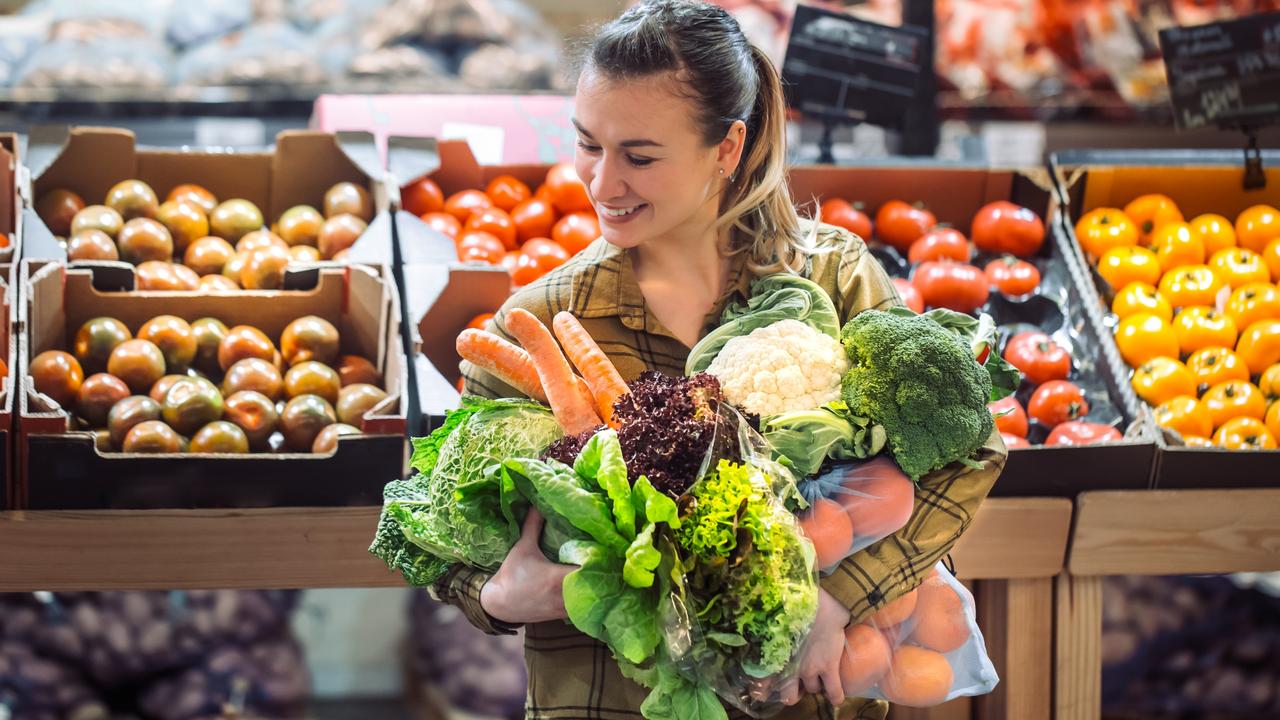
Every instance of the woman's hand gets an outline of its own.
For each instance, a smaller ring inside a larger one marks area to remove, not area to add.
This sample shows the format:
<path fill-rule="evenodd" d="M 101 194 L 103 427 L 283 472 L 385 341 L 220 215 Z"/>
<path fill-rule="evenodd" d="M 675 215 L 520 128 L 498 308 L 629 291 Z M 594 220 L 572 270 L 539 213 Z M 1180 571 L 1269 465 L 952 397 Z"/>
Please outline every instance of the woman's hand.
<path fill-rule="evenodd" d="M 784 685 L 781 692 L 781 700 L 788 705 L 794 705 L 800 699 L 800 689 L 814 694 L 825 691 L 833 705 L 838 706 L 844 702 L 845 696 L 840 677 L 840 661 L 845 648 L 845 636 L 844 631 L 850 620 L 850 612 L 825 590 L 820 590 L 818 610 L 810 635 L 802 652 L 798 669 L 798 678 Z"/>
<path fill-rule="evenodd" d="M 564 579 L 576 566 L 551 562 L 542 553 L 539 542 L 543 526 L 543 518 L 537 510 L 531 507 L 524 522 L 521 535 L 498 570 L 482 588 L 480 596 L 481 607 L 493 618 L 511 624 L 521 624 L 565 619 L 567 615 L 564 604 L 562 588 Z"/>

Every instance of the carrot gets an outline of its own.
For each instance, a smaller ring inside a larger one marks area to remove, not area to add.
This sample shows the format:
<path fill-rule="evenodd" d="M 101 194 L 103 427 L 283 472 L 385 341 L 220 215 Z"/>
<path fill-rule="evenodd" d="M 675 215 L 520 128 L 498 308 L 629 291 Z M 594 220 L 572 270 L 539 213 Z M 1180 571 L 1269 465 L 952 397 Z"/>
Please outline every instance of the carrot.
<path fill-rule="evenodd" d="M 531 398 L 545 402 L 547 398 L 531 359 L 526 351 L 496 335 L 485 331 L 469 328 L 460 333 L 456 341 L 456 349 L 460 356 Z"/>
<path fill-rule="evenodd" d="M 530 312 L 515 307 L 506 314 L 506 328 L 525 347 L 535 368 L 556 419 L 567 434 L 577 435 L 593 429 L 602 424 L 592 405 L 582 394 L 576 376 L 561 351 L 550 330 Z"/>
<path fill-rule="evenodd" d="M 560 312 L 553 318 L 554 331 L 570 360 L 582 375 L 590 390 L 597 410 L 606 423 L 616 428 L 613 419 L 614 405 L 619 398 L 630 391 L 616 368 L 575 316 L 568 312 Z"/>

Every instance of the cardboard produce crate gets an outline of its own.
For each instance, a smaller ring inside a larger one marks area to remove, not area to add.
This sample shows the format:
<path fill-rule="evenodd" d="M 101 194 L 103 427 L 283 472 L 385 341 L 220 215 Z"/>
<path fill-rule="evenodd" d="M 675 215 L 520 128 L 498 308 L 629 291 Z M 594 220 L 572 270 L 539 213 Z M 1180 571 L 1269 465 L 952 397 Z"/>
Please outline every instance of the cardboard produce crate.
<path fill-rule="evenodd" d="M 1147 193 L 1163 193 L 1175 201 L 1187 220 L 1204 213 L 1217 213 L 1233 221 L 1240 212 L 1253 205 L 1264 204 L 1280 207 L 1280 152 L 1265 152 L 1262 157 L 1266 186 L 1252 191 L 1243 187 L 1245 171 L 1241 152 L 1176 150 L 1170 151 L 1075 151 L 1059 153 L 1051 159 L 1068 202 L 1058 230 L 1083 267 L 1089 267 L 1073 227 L 1085 212 L 1101 207 L 1123 208 L 1132 199 Z M 1160 489 L 1280 487 L 1280 450 L 1243 451 L 1186 447 L 1164 433 L 1156 432 L 1157 450 L 1153 485 Z M 1148 408 L 1129 387 L 1130 369 L 1122 360 L 1113 338 L 1115 323 L 1094 272 L 1089 269 L 1087 287 L 1089 303 L 1103 327 L 1112 371 L 1125 389 L 1124 397 L 1131 411 L 1149 415 Z"/>
<path fill-rule="evenodd" d="M 21 256 L 19 251 L 21 235 L 20 230 L 24 205 L 22 196 L 24 177 L 19 150 L 18 137 L 12 133 L 0 133 L 0 263 L 13 263 Z"/>
<path fill-rule="evenodd" d="M 310 289 L 290 291 L 253 291 L 232 295 L 203 295 L 187 292 L 100 292 L 94 288 L 94 268 L 69 268 L 61 263 L 26 261 L 21 265 L 24 291 L 21 315 L 25 330 L 18 343 L 24 376 L 18 401 L 19 469 L 12 492 L 18 507 L 30 509 L 173 508 L 381 505 L 383 484 L 404 474 L 407 460 L 405 403 L 406 359 L 400 339 L 397 291 L 386 270 L 359 265 L 313 268 Z M 91 432 L 72 430 L 72 417 L 46 396 L 38 394 L 25 371 L 32 357 L 47 349 L 66 349 L 80 325 L 90 317 L 117 317 L 133 330 L 154 316 L 173 314 L 189 321 L 209 315 L 229 325 L 246 324 L 259 328 L 275 341 L 288 323 L 305 315 L 317 315 L 333 323 L 340 333 L 343 352 L 367 356 L 381 372 L 388 398 L 365 415 L 362 435 L 342 437 L 331 456 L 295 453 L 227 455 L 146 455 L 99 452 Z"/>
<path fill-rule="evenodd" d="M 0 511 L 13 506 L 8 490 L 12 466 L 13 409 L 16 384 L 16 362 L 17 344 L 13 330 L 18 310 L 15 260 L 20 256 L 21 227 L 23 223 L 22 174 L 17 135 L 10 133 L 0 133 L 0 360 L 4 361 L 0 376 L 0 484 L 6 491 L 0 494 Z"/>

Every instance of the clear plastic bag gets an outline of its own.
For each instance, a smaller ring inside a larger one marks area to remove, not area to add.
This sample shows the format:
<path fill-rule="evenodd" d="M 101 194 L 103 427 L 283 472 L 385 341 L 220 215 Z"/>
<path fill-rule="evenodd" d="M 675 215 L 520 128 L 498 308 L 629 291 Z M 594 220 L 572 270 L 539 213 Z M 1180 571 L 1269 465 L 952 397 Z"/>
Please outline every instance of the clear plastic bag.
<path fill-rule="evenodd" d="M 94 40 L 57 39 L 39 46 L 26 59 L 17 71 L 14 80 L 14 86 L 32 88 L 158 88 L 167 86 L 170 79 L 169 68 L 171 58 L 166 46 L 154 38 L 139 36 L 128 38 L 109 38 Z"/>
<path fill-rule="evenodd" d="M 321 85 L 330 79 L 307 37 L 286 22 L 254 24 L 244 31 L 231 34 L 194 48 L 179 59 L 176 73 L 181 84 L 199 86 L 274 85 L 293 87 Z"/>
<path fill-rule="evenodd" d="M 810 506 L 798 514 L 800 526 L 815 546 L 818 567 L 822 571 L 829 571 L 847 557 L 866 548 L 901 529 L 909 520 L 915 504 L 915 485 L 888 456 L 877 456 L 865 461 L 835 464 L 815 478 L 802 482 L 800 491 Z"/>
<path fill-rule="evenodd" d="M 222 37 L 251 23 L 254 18 L 253 0 L 206 0 L 200 3 L 182 2 L 175 5 L 169 17 L 166 35 L 169 42 L 179 49 L 195 46 Z"/>

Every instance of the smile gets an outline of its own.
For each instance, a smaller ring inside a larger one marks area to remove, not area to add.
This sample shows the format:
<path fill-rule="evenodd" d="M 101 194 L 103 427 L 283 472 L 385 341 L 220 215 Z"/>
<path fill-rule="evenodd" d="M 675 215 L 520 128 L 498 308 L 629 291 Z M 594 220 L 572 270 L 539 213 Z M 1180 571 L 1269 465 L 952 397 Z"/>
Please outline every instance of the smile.
<path fill-rule="evenodd" d="M 618 218 L 625 217 L 632 214 L 645 207 L 645 204 L 641 204 L 630 208 L 616 209 L 600 206 L 601 213 L 607 217 L 614 218 Z"/>

